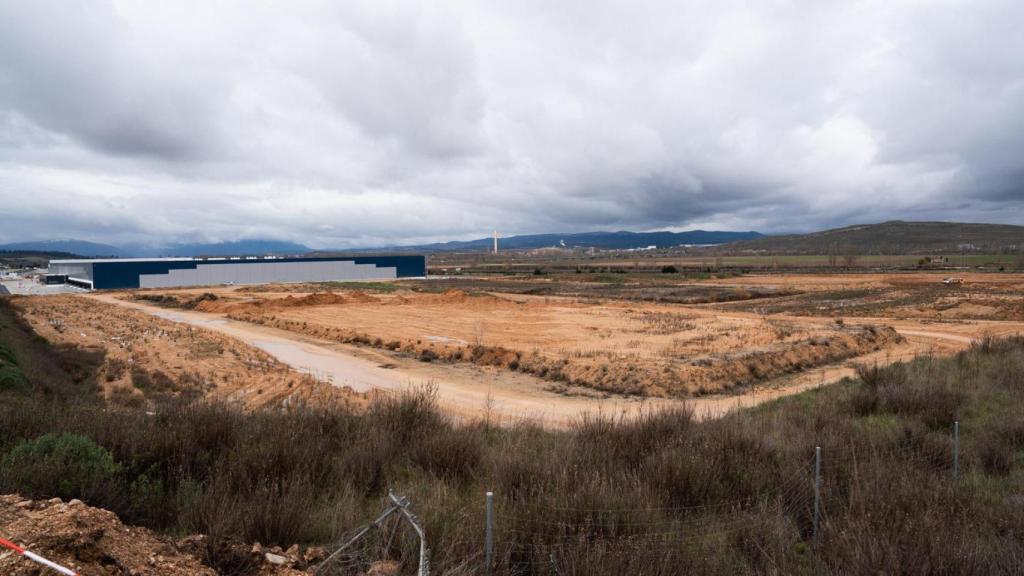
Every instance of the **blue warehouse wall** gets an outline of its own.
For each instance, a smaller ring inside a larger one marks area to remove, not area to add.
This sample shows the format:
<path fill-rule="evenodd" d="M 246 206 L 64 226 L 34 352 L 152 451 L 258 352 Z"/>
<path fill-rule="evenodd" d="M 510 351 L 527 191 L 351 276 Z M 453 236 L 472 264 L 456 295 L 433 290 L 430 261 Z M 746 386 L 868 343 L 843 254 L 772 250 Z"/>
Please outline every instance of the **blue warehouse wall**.
<path fill-rule="evenodd" d="M 197 261 L 128 261 L 124 262 L 98 262 L 93 265 L 93 289 L 122 289 L 139 288 L 139 276 L 145 274 L 166 274 L 173 269 L 196 269 Z"/>
<path fill-rule="evenodd" d="M 395 268 L 397 278 L 426 277 L 426 258 L 421 255 L 403 255 L 399 256 L 375 256 L 304 258 L 280 258 L 269 260 L 190 260 L 99 262 L 93 263 L 93 285 L 95 289 L 131 289 L 140 287 L 140 275 L 167 275 L 173 270 L 195 270 L 202 265 L 219 265 L 244 266 L 258 264 L 264 265 L 280 263 L 301 262 L 350 262 L 360 265 L 372 265 L 378 268 Z M 301 277 L 293 281 L 304 281 Z"/>

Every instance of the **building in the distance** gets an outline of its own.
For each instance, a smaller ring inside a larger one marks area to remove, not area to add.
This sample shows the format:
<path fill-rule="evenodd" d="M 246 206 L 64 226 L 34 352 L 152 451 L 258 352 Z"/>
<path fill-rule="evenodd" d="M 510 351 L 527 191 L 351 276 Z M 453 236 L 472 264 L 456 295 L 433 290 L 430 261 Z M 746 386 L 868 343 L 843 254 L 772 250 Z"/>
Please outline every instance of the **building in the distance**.
<path fill-rule="evenodd" d="M 372 280 L 426 277 L 426 258 L 422 255 L 394 255 L 390 256 L 285 257 L 252 257 L 50 260 L 47 282 L 65 282 L 91 289 L 159 288 L 233 284 L 248 284 Z"/>

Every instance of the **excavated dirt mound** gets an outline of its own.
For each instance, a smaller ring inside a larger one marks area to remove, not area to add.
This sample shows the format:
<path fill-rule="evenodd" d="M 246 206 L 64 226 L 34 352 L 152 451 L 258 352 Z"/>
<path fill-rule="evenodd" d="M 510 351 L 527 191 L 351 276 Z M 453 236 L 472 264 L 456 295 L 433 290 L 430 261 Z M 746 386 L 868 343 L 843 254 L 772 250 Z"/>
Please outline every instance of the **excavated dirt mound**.
<path fill-rule="evenodd" d="M 0 536 L 12 541 L 41 556 L 78 572 L 81 576 L 140 575 L 179 576 L 216 576 L 218 572 L 199 561 L 206 547 L 206 536 L 197 534 L 184 537 L 176 542 L 144 528 L 125 526 L 114 513 L 73 500 L 65 503 L 58 498 L 32 501 L 14 494 L 0 496 Z M 263 548 L 259 543 L 250 546 L 240 541 L 225 539 L 216 546 L 223 551 L 229 548 L 233 556 L 253 558 L 253 574 L 264 576 L 298 576 L 316 573 L 318 565 L 329 555 L 324 548 L 311 547 L 301 550 L 297 544 L 284 551 L 281 547 Z M 41 576 L 54 573 L 15 553 L 0 547 L 0 574 L 7 576 Z M 397 574 L 397 572 L 371 572 L 375 574 Z"/>
<path fill-rule="evenodd" d="M 204 302 L 194 308 L 206 312 L 218 312 L 239 314 L 256 313 L 320 306 L 378 303 L 378 299 L 361 291 L 354 291 L 343 295 L 331 292 L 318 292 L 302 296 L 286 296 L 282 298 L 260 299 L 237 302 Z"/>
<path fill-rule="evenodd" d="M 345 343 L 371 346 L 414 356 L 425 362 L 465 362 L 527 373 L 556 383 L 590 388 L 604 392 L 657 397 L 681 397 L 733 390 L 788 374 L 845 360 L 903 342 L 903 338 L 890 326 L 830 326 L 815 337 L 720 353 L 653 360 L 649 358 L 596 356 L 558 357 L 495 346 L 472 344 L 451 345 L 439 342 L 405 339 L 386 340 L 359 331 L 329 327 L 266 315 L 228 315 L 232 319 L 250 322 Z"/>
<path fill-rule="evenodd" d="M 215 576 L 216 572 L 189 555 L 181 553 L 170 540 L 158 536 L 147 529 L 124 526 L 113 512 L 87 506 L 76 499 L 64 504 L 58 498 L 50 501 L 30 501 L 15 495 L 0 496 L 0 535 L 46 558 L 75 570 L 82 576 L 156 574 L 167 576 Z M 0 553 L 0 574 L 34 576 L 48 573 L 40 566 L 14 553 Z"/>
<path fill-rule="evenodd" d="M 464 291 L 456 289 L 452 289 L 441 293 L 431 294 L 423 294 L 417 297 L 415 304 L 434 305 L 450 305 L 457 304 L 465 308 L 467 307 L 471 309 L 479 307 L 492 308 L 497 305 L 507 305 L 512 303 L 506 300 L 487 293 L 468 293 Z"/>
<path fill-rule="evenodd" d="M 328 305 L 344 304 L 348 302 L 346 298 L 340 295 L 330 292 L 318 292 L 306 296 L 298 297 L 288 296 L 282 299 L 272 300 L 265 302 L 265 306 L 273 308 L 283 308 Z"/>
<path fill-rule="evenodd" d="M 250 409 L 284 407 L 300 404 L 323 406 L 342 404 L 356 407 L 364 404 L 362 396 L 348 389 L 316 380 L 312 375 L 300 373 L 261 350 L 215 331 L 186 325 L 81 296 L 20 297 L 14 304 L 24 320 L 42 337 L 54 344 L 101 352 L 94 370 L 102 394 L 113 403 L 135 407 L 174 398 L 188 400 L 206 398 L 224 401 Z M 219 304 L 217 299 L 204 298 L 201 305 Z"/>
<path fill-rule="evenodd" d="M 375 303 L 379 302 L 379 299 L 364 292 L 356 290 L 346 294 L 348 301 L 355 303 Z"/>

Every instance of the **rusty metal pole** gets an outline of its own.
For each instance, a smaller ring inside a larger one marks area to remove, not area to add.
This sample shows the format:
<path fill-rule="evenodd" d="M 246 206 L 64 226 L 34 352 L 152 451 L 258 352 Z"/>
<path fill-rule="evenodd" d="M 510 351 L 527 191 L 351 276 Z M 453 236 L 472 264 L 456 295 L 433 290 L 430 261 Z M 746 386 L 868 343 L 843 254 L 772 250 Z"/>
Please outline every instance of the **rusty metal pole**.
<path fill-rule="evenodd" d="M 815 448 L 815 470 L 814 493 L 813 530 L 813 540 L 818 541 L 821 509 L 821 448 L 819 446 Z"/>

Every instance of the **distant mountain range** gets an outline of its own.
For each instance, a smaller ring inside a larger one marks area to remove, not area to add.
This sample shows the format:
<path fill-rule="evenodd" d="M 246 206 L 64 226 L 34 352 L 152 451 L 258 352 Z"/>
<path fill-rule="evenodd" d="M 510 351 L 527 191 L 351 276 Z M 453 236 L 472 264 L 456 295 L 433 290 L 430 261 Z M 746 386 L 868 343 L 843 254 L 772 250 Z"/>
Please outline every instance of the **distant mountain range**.
<path fill-rule="evenodd" d="M 294 254 L 304 254 L 312 251 L 309 247 L 296 243 L 268 240 L 244 240 L 232 242 L 212 243 L 181 243 L 155 246 L 139 245 L 116 246 L 77 240 L 52 240 L 48 241 L 24 242 L 0 245 L 0 251 L 66 252 L 88 258 L 96 258 L 109 257 L 114 258 L 174 256 L 179 257 L 253 255 L 271 254 L 275 255 Z"/>
<path fill-rule="evenodd" d="M 157 246 L 135 245 L 116 246 L 77 240 L 56 240 L 12 243 L 0 246 L 0 250 L 17 251 L 66 252 L 90 258 L 103 257 L 119 258 L 172 256 L 183 257 L 274 254 L 272 255 L 307 254 L 315 251 L 302 244 L 280 241 L 251 239 L 233 242 L 211 243 L 182 243 Z M 710 245 L 762 237 L 758 232 L 726 232 L 697 230 L 686 232 L 593 232 L 570 234 L 543 234 L 512 236 L 499 239 L 499 248 L 507 250 L 531 249 L 558 246 L 570 248 L 629 249 L 653 246 L 664 248 L 682 245 Z M 483 238 L 469 241 L 458 241 L 410 246 L 394 246 L 340 250 L 317 250 L 316 253 L 348 252 L 429 252 L 484 251 L 492 246 L 493 238 Z"/>
<path fill-rule="evenodd" d="M 655 247 L 664 249 L 679 246 L 705 246 L 709 252 L 721 254 L 757 253 L 782 254 L 912 254 L 972 252 L 1017 252 L 1024 248 L 1024 226 L 970 223 L 890 221 L 876 224 L 857 225 L 803 234 L 768 236 L 755 232 L 692 231 L 680 232 L 598 232 L 520 235 L 499 238 L 499 249 L 504 250 L 524 250 L 553 247 L 619 250 Z M 17 252 L 65 253 L 88 257 L 125 257 L 263 255 L 288 255 L 387 252 L 481 252 L 489 250 L 493 244 L 493 238 L 480 238 L 474 240 L 415 245 L 335 250 L 314 250 L 302 244 L 282 241 L 253 239 L 218 243 L 181 243 L 158 246 L 132 245 L 117 246 L 77 240 L 59 240 L 13 243 L 0 246 L 0 251 Z"/>
<path fill-rule="evenodd" d="M 729 232 L 696 230 L 683 232 L 660 231 L 656 232 L 632 232 L 628 231 L 608 232 L 591 232 L 567 234 L 547 234 L 519 235 L 499 238 L 499 249 L 508 250 L 522 250 L 552 247 L 612 249 L 633 249 L 653 246 L 664 248 L 686 245 L 712 245 L 759 238 L 764 236 L 757 232 Z M 485 251 L 493 246 L 493 238 L 482 238 L 468 241 L 459 241 L 407 246 L 393 246 L 359 251 L 436 252 L 475 251 Z"/>
<path fill-rule="evenodd" d="M 813 254 L 817 255 L 853 253 L 860 254 L 931 254 L 967 252 L 999 253 L 1009 251 L 1017 252 L 1024 244 L 1024 226 L 973 223 L 888 221 L 882 223 L 851 226 L 804 234 L 769 236 L 719 247 L 716 251 L 733 253 L 746 252 L 762 252 L 776 254 Z"/>
<path fill-rule="evenodd" d="M 182 243 L 153 248 L 142 247 L 134 248 L 128 247 L 126 251 L 142 257 L 159 256 L 173 256 L 186 257 L 209 256 L 254 255 L 284 255 L 303 254 L 313 251 L 309 247 L 296 243 L 283 241 L 250 239 L 231 242 L 211 243 Z"/>
<path fill-rule="evenodd" d="M 44 241 L 21 242 L 0 245 L 0 251 L 21 252 L 64 253 L 87 257 L 99 257 L 103 256 L 120 257 L 125 255 L 122 249 L 111 245 L 75 240 L 48 240 Z"/>
<path fill-rule="evenodd" d="M 499 238 L 499 249 L 504 250 L 525 250 L 552 247 L 622 250 L 653 246 L 664 249 L 679 246 L 705 246 L 709 252 L 721 254 L 757 253 L 782 254 L 912 254 L 972 252 L 994 253 L 1021 250 L 1024 246 L 1024 226 L 970 223 L 889 221 L 882 223 L 850 226 L 810 233 L 769 236 L 756 232 L 693 231 L 679 232 L 598 232 L 520 235 Z M 218 243 L 181 243 L 158 246 L 132 245 L 117 246 L 76 240 L 59 240 L 13 243 L 0 246 L 0 251 L 58 253 L 67 253 L 88 257 L 125 257 L 263 255 L 319 255 L 336 253 L 405 252 L 485 252 L 493 246 L 493 238 L 480 238 L 474 240 L 415 245 L 333 250 L 314 250 L 302 244 L 282 241 L 253 239 Z"/>

